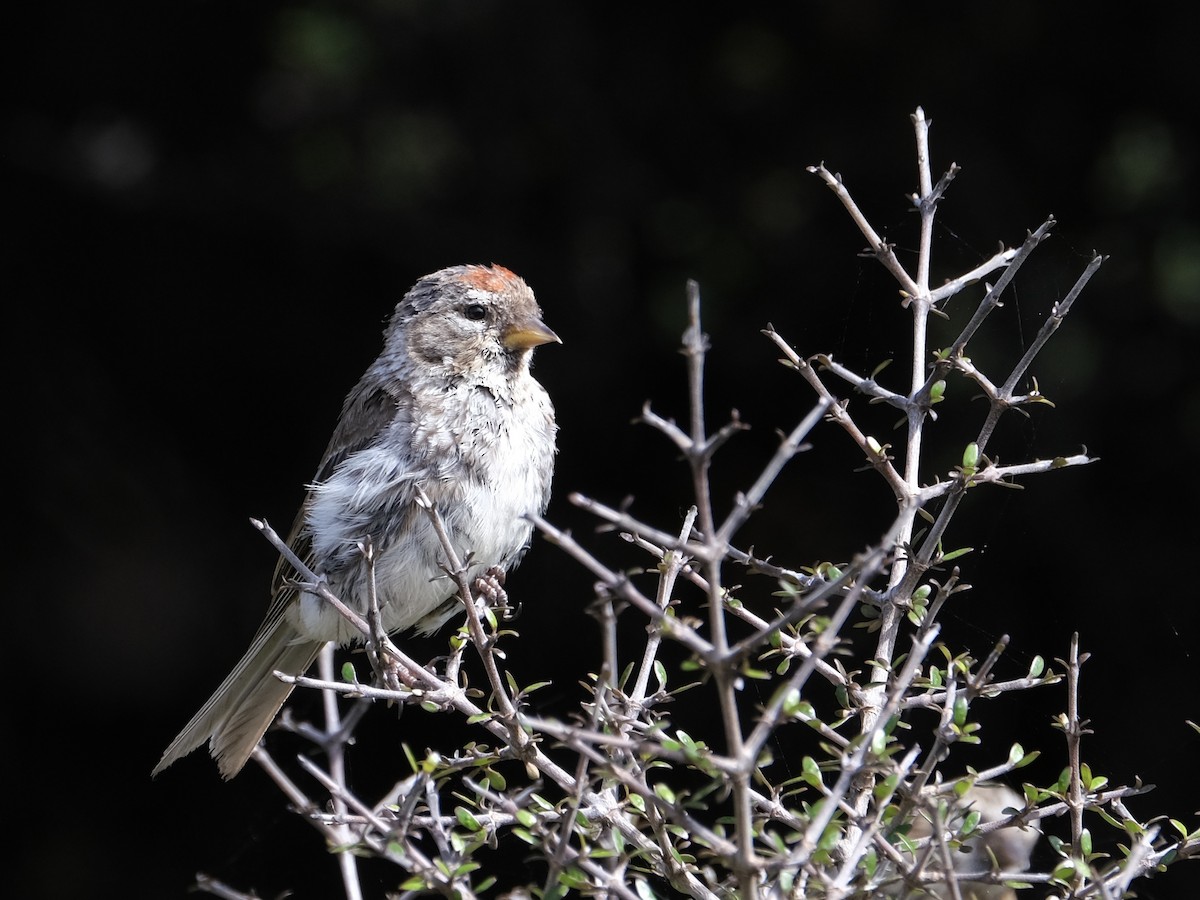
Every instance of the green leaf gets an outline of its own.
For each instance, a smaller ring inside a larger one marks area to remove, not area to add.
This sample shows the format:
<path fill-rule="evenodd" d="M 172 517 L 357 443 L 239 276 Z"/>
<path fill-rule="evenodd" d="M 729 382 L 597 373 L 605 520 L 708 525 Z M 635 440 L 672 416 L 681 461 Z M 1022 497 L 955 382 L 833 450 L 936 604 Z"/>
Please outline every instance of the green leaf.
<path fill-rule="evenodd" d="M 341 667 L 341 676 L 343 681 L 351 683 L 358 683 L 358 681 L 355 668 L 352 662 L 346 660 Z"/>
<path fill-rule="evenodd" d="M 783 713 L 790 717 L 796 716 L 801 706 L 802 701 L 800 691 L 795 687 L 788 689 L 781 705 Z"/>
<path fill-rule="evenodd" d="M 836 846 L 843 836 L 841 823 L 836 819 L 827 826 L 818 843 L 819 848 L 825 850 L 831 850 Z"/>
<path fill-rule="evenodd" d="M 571 889 L 580 890 L 586 888 L 589 884 L 588 880 L 580 870 L 574 867 L 567 867 L 560 872 L 558 889 L 564 892 L 556 894 L 555 900 L 567 896 L 566 889 Z"/>
<path fill-rule="evenodd" d="M 478 821 L 471 812 L 462 806 L 455 807 L 455 814 L 458 822 L 470 831 L 475 832 L 481 830 L 481 826 Z"/>
<path fill-rule="evenodd" d="M 960 697 L 955 700 L 953 715 L 953 723 L 961 728 L 965 724 L 968 710 L 968 705 L 966 699 Z"/>
<path fill-rule="evenodd" d="M 1021 757 L 1021 759 L 1015 764 L 1015 768 L 1022 768 L 1030 764 L 1040 756 L 1040 751 L 1035 750 Z"/>
<path fill-rule="evenodd" d="M 1027 677 L 1035 679 L 1041 676 L 1045 669 L 1045 661 L 1042 656 L 1038 655 L 1033 658 Z"/>
<path fill-rule="evenodd" d="M 822 781 L 819 767 L 815 760 L 809 756 L 804 756 L 802 760 L 801 778 L 810 785 L 818 788 L 822 787 Z"/>
<path fill-rule="evenodd" d="M 981 819 L 981 813 L 977 810 L 971 810 L 964 819 L 959 831 L 959 835 L 965 838 L 975 831 L 978 826 Z"/>
<path fill-rule="evenodd" d="M 980 457 L 980 451 L 977 443 L 971 442 L 965 449 L 962 458 L 962 467 L 966 475 L 973 475 L 977 470 Z"/>
<path fill-rule="evenodd" d="M 873 796 L 876 801 L 881 801 L 891 796 L 894 792 L 898 782 L 898 775 L 893 773 L 874 786 L 873 791 Z"/>
<path fill-rule="evenodd" d="M 1064 792 L 1069 788 L 1071 776 L 1070 768 L 1064 768 L 1061 772 L 1056 782 L 1051 787 L 1051 791 Z"/>
<path fill-rule="evenodd" d="M 874 878 L 878 864 L 878 856 L 876 851 L 873 849 L 867 852 L 863 857 L 861 861 L 862 868 L 870 878 Z"/>
<path fill-rule="evenodd" d="M 620 678 L 618 680 L 618 686 L 623 690 L 633 670 L 634 663 L 630 662 L 622 671 Z"/>
<path fill-rule="evenodd" d="M 872 752 L 878 756 L 882 755 L 886 749 L 888 738 L 887 733 L 882 729 L 877 729 L 872 735 L 871 748 Z"/>
<path fill-rule="evenodd" d="M 1067 861 L 1059 866 L 1053 871 L 1052 876 L 1056 881 L 1066 882 L 1074 876 L 1076 870 L 1074 865 L 1071 861 Z"/>

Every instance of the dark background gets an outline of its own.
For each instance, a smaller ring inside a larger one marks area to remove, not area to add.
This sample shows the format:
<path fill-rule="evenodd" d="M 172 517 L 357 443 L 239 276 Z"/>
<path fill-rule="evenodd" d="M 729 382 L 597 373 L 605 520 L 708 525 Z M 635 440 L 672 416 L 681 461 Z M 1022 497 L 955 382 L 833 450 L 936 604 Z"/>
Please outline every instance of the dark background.
<path fill-rule="evenodd" d="M 1033 655 L 1064 656 L 1075 629 L 1090 652 L 1080 700 L 1093 728 L 1083 758 L 1118 783 L 1140 777 L 1161 787 L 1129 807 L 1196 823 L 1197 721 L 1194 450 L 1200 437 L 1200 400 L 1191 373 L 1200 321 L 1194 15 L 1151 3 L 1109 6 L 1017 2 L 999 4 L 797 3 L 787 8 L 424 2 L 38 4 L 8 30 L 3 117 L 5 360 L 9 368 L 10 558 L 6 573 L 12 695 L 5 733 L 9 897 L 183 896 L 198 869 L 265 895 L 337 896 L 336 864 L 256 769 L 225 785 L 200 752 L 150 782 L 159 753 L 242 652 L 264 609 L 274 552 L 246 523 L 253 514 L 286 529 L 348 389 L 378 350 L 382 320 L 416 277 L 455 262 L 502 262 L 527 278 L 565 344 L 539 350 L 536 371 L 559 407 L 560 457 L 550 515 L 615 563 L 641 562 L 566 502 L 575 489 L 612 503 L 632 493 L 637 513 L 672 529 L 689 500 L 685 473 L 660 435 L 630 422 L 648 397 L 664 416 L 686 414 L 680 340 L 686 278 L 700 281 L 712 349 L 708 379 L 713 427 L 735 406 L 754 428 L 725 450 L 715 469 L 720 503 L 746 484 L 812 399 L 758 330 L 770 321 L 804 354 L 830 352 L 862 373 L 899 354 L 887 376 L 903 386 L 908 314 L 834 197 L 805 167 L 826 160 L 910 262 L 916 233 L 904 196 L 917 188 L 910 114 L 920 104 L 931 119 L 935 175 L 955 161 L 964 167 L 941 210 L 936 279 L 976 264 L 1053 215 L 1061 222 L 971 351 L 999 381 L 1096 250 L 1111 256 L 1031 373 L 1058 407 L 1007 421 L 995 447 L 1004 463 L 1087 450 L 1102 461 L 972 497 L 947 541 L 977 548 L 961 564 L 974 589 L 949 610 L 945 638 L 982 656 L 1002 632 L 1014 636 L 1000 674 L 1022 675 Z M 792 566 L 847 558 L 877 535 L 892 512 L 887 492 L 836 428 L 824 427 L 774 490 L 741 541 Z M 526 680 L 551 672 L 545 710 L 565 713 L 597 655 L 589 576 L 540 539 L 509 586 L 525 608 L 511 657 Z M 1045 752 L 1028 777 L 1050 783 L 1066 758 L 1049 718 L 1064 706 L 1061 688 L 981 705 L 991 764 L 1016 740 Z M 948 470 L 980 421 L 983 405 L 947 404 L 930 473 Z M 368 716 L 387 747 L 434 743 L 430 716 Z M 1195 863 L 1139 886 L 1143 898 L 1189 897 Z M 854 405 L 886 440 L 891 415 Z M 746 596 L 764 604 L 771 585 L 748 578 Z M 959 326 L 971 308 L 964 297 L 949 308 Z M 391 871 L 367 878 L 379 897 Z"/>

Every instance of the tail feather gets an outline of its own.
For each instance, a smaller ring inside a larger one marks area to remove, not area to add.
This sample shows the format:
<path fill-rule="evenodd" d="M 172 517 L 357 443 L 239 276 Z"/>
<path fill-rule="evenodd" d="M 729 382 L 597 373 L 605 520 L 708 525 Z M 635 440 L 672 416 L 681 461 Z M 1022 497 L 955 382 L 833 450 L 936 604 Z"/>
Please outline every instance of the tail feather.
<path fill-rule="evenodd" d="M 228 780 L 239 772 L 293 689 L 272 674 L 276 670 L 292 675 L 300 675 L 312 664 L 324 643 L 301 639 L 283 617 L 261 630 L 246 653 L 216 691 L 167 748 L 151 775 L 156 775 L 177 760 L 189 754 L 206 741 L 223 777 Z"/>

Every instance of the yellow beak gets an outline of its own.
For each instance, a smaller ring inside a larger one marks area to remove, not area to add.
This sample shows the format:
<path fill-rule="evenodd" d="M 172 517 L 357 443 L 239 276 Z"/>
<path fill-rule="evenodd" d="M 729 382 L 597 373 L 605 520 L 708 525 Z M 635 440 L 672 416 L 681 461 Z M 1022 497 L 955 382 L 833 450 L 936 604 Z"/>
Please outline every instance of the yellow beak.
<path fill-rule="evenodd" d="M 531 318 L 511 324 L 502 332 L 502 341 L 507 349 L 528 349 L 551 342 L 561 343 L 561 339 L 539 319 Z"/>

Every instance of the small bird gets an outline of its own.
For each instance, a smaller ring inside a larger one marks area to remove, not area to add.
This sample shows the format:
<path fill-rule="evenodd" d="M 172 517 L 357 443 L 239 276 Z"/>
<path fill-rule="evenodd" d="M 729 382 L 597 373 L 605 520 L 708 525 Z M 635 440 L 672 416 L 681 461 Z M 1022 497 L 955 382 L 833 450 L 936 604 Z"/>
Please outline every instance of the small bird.
<path fill-rule="evenodd" d="M 532 533 L 531 515 L 544 513 L 549 498 L 557 429 L 550 397 L 529 371 L 534 347 L 561 340 L 545 323 L 531 289 L 521 278 L 502 266 L 465 265 L 446 268 L 421 278 L 398 304 L 385 329 L 383 350 L 345 399 L 341 414 L 287 543 L 344 604 L 366 615 L 370 574 L 361 549 L 368 540 L 374 551 L 374 578 L 382 625 L 389 633 L 409 629 L 431 634 L 460 608 L 453 582 L 444 576 L 442 546 L 426 510 L 414 502 L 420 487 L 436 507 L 461 558 L 469 560 L 468 578 L 511 570 L 524 555 Z M 347 644 L 360 634 L 322 597 L 297 588 L 282 557 L 275 571 L 272 603 L 248 650 L 221 685 L 164 752 L 154 776 L 207 741 L 224 779 L 233 778 L 242 768 L 292 690 L 272 672 L 301 675 L 328 641 Z"/>
<path fill-rule="evenodd" d="M 946 882 L 933 882 L 925 886 L 929 896 L 942 900 L 957 896 L 964 900 L 1017 900 L 1017 893 L 1006 885 L 971 880 L 971 876 L 989 873 L 994 862 L 1000 871 L 1011 874 L 1023 873 L 1029 869 L 1034 849 L 1041 835 L 1040 826 L 1035 821 L 1027 825 L 1010 825 L 965 842 L 951 854 L 957 890 L 953 890 Z M 980 825 L 1008 818 L 1004 809 L 1020 810 L 1024 805 L 1024 799 L 1009 787 L 999 783 L 978 783 L 971 786 L 960 799 L 960 803 L 980 815 Z M 919 815 L 907 835 L 914 840 L 931 836 L 932 828 L 928 818 Z M 940 858 L 936 851 L 929 861 L 927 871 L 935 871 L 940 868 Z M 887 896 L 908 895 L 907 888 L 887 891 Z"/>

